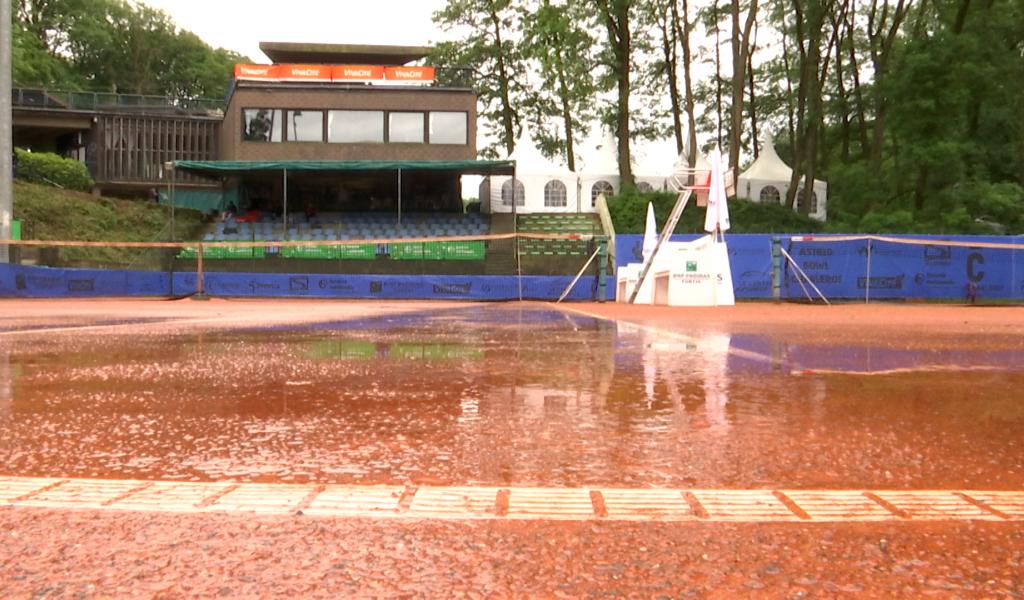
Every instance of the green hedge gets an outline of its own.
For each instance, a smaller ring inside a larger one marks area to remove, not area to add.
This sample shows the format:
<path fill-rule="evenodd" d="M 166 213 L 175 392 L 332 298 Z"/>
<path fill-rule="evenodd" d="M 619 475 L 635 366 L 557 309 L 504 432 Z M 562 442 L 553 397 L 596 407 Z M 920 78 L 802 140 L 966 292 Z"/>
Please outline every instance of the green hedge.
<path fill-rule="evenodd" d="M 732 224 L 731 233 L 810 233 L 822 230 L 823 224 L 806 216 L 780 205 L 756 203 L 746 199 L 734 198 L 729 200 L 730 219 Z M 648 202 L 653 202 L 659 231 L 664 225 L 677 199 L 677 194 L 659 192 L 643 193 L 633 191 L 614 196 L 607 201 L 616 233 L 644 233 Z M 693 199 L 685 209 L 674 233 L 704 233 L 703 227 L 706 209 L 697 206 Z"/>
<path fill-rule="evenodd" d="M 68 159 L 52 153 L 31 152 L 21 149 L 15 149 L 17 163 L 16 172 L 17 178 L 29 182 L 47 185 L 55 185 L 65 189 L 81 191 L 90 191 L 94 183 L 85 165 L 75 159 Z"/>

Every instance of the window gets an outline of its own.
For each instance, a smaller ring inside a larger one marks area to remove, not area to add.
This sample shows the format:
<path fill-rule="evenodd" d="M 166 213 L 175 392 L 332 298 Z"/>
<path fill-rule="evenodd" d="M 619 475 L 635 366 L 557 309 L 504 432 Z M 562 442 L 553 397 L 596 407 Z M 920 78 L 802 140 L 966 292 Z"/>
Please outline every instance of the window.
<path fill-rule="evenodd" d="M 424 143 L 424 113 L 418 112 L 391 112 L 389 115 L 389 142 L 396 143 Z"/>
<path fill-rule="evenodd" d="M 328 111 L 328 143 L 384 143 L 384 111 L 338 110 Z"/>
<path fill-rule="evenodd" d="M 818 209 L 818 199 L 816 194 L 812 189 L 810 200 L 810 214 L 816 213 Z M 802 210 L 804 199 L 804 189 L 800 189 L 797 193 L 796 202 L 795 200 L 796 210 L 798 211 Z"/>
<path fill-rule="evenodd" d="M 759 201 L 762 203 L 767 203 L 778 204 L 782 201 L 779 189 L 771 185 L 761 188 L 759 195 Z"/>
<path fill-rule="evenodd" d="M 468 134 L 467 129 L 467 112 L 431 112 L 429 116 L 430 129 L 429 134 L 429 143 L 434 144 L 446 144 L 463 145 L 467 144 Z"/>
<path fill-rule="evenodd" d="M 491 195 L 490 186 L 490 179 L 485 177 L 481 182 L 479 186 L 478 193 L 478 197 L 482 204 L 485 203 L 489 203 L 491 200 L 490 193 Z"/>
<path fill-rule="evenodd" d="M 309 142 L 323 142 L 323 111 L 305 110 L 288 110 L 288 122 L 287 137 L 288 141 Z"/>
<path fill-rule="evenodd" d="M 596 200 L 598 196 L 603 194 L 606 198 L 614 194 L 614 188 L 608 181 L 600 180 L 592 185 L 591 193 L 592 207 L 596 207 Z"/>
<path fill-rule="evenodd" d="M 242 137 L 243 141 L 264 142 L 282 142 L 282 111 L 278 109 L 271 109 L 257 108 L 255 109 L 243 109 L 243 130 Z"/>
<path fill-rule="evenodd" d="M 525 206 L 525 191 L 522 181 L 509 179 L 503 183 L 501 193 L 503 206 L 512 206 L 513 188 L 513 180 L 514 182 L 514 193 L 516 206 Z"/>
<path fill-rule="evenodd" d="M 642 193 L 650 193 L 654 192 L 653 186 L 649 182 L 643 181 L 637 184 L 637 190 Z"/>
<path fill-rule="evenodd" d="M 544 192 L 544 207 L 567 207 L 567 194 L 565 184 L 558 180 L 551 180 L 545 185 Z"/>

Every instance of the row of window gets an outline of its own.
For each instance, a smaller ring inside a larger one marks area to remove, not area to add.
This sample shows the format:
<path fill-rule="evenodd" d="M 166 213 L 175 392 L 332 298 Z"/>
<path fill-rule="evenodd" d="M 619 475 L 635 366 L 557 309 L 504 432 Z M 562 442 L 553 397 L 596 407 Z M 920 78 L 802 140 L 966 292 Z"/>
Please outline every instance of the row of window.
<path fill-rule="evenodd" d="M 545 184 L 544 193 L 544 206 L 554 208 L 567 206 L 567 193 L 565 184 L 559 180 L 550 180 Z M 517 206 L 525 206 L 525 189 L 522 181 L 509 179 L 503 183 L 501 191 L 502 206 L 511 206 L 514 198 Z M 596 198 L 603 193 L 606 197 L 613 195 L 615 191 L 611 183 L 605 180 L 599 180 L 592 185 L 590 191 L 592 207 L 596 206 Z M 760 202 L 783 203 L 784 198 L 777 187 L 769 185 L 762 188 L 760 192 Z M 480 186 L 480 198 L 489 197 L 490 193 L 489 181 L 485 179 Z M 647 193 L 655 190 L 648 182 L 639 182 L 637 186 L 638 191 Z M 818 199 L 816 194 L 812 189 L 810 213 L 818 212 Z M 798 191 L 796 201 L 798 210 L 802 207 L 803 197 L 803 189 Z"/>
<path fill-rule="evenodd" d="M 552 208 L 567 207 L 567 190 L 565 184 L 559 180 L 550 180 L 544 186 L 544 206 Z M 525 206 L 525 189 L 522 181 L 509 179 L 502 184 L 501 195 L 503 206 L 511 206 L 514 198 L 516 206 Z M 591 185 L 591 197 L 592 207 L 596 205 L 596 200 L 599 195 L 603 194 L 607 197 L 614 194 L 614 189 L 610 181 L 600 180 Z M 490 198 L 490 187 L 489 182 L 486 178 L 481 184 L 479 194 L 480 198 Z M 649 184 L 643 183 L 645 185 L 652 191 L 653 189 Z"/>
<path fill-rule="evenodd" d="M 242 140 L 252 142 L 286 142 L 369 143 L 424 143 L 450 145 L 466 145 L 468 141 L 468 114 L 464 112 L 433 111 L 327 110 L 244 108 L 242 112 L 243 123 Z"/>
<path fill-rule="evenodd" d="M 772 185 L 767 185 L 761 189 L 759 196 L 759 202 L 780 204 L 784 202 L 785 198 L 778 188 Z M 811 194 L 811 203 L 809 213 L 818 213 L 818 199 L 816 193 L 812 189 Z M 802 188 L 798 190 L 796 197 L 796 209 L 801 210 L 804 198 L 804 191 Z"/>

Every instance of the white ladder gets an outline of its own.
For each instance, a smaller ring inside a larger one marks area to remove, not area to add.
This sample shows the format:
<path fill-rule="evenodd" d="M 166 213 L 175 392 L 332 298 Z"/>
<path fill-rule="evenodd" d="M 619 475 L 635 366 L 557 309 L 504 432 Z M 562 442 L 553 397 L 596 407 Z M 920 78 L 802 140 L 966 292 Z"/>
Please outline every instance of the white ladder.
<path fill-rule="evenodd" d="M 645 259 L 636 284 L 629 297 L 628 302 L 633 305 L 653 263 L 663 243 L 669 240 L 679 220 L 684 209 L 693 193 L 693 189 L 689 187 L 684 187 L 680 192 L 676 202 L 665 224 L 662 232 L 658 238 L 655 247 L 649 256 Z M 677 183 L 674 178 L 673 184 Z"/>

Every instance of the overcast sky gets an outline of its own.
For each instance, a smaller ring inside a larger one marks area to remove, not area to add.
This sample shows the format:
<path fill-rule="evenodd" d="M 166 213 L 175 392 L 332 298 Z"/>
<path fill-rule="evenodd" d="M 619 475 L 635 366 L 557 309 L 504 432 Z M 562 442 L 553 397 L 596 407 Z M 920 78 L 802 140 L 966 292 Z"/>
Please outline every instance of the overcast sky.
<path fill-rule="evenodd" d="M 179 27 L 193 32 L 210 45 L 238 51 L 258 63 L 270 62 L 257 47 L 260 41 L 421 45 L 443 39 L 445 35 L 432 23 L 431 14 L 445 5 L 445 0 L 290 0 L 281 4 L 248 0 L 141 0 L 145 4 L 167 12 Z"/>

